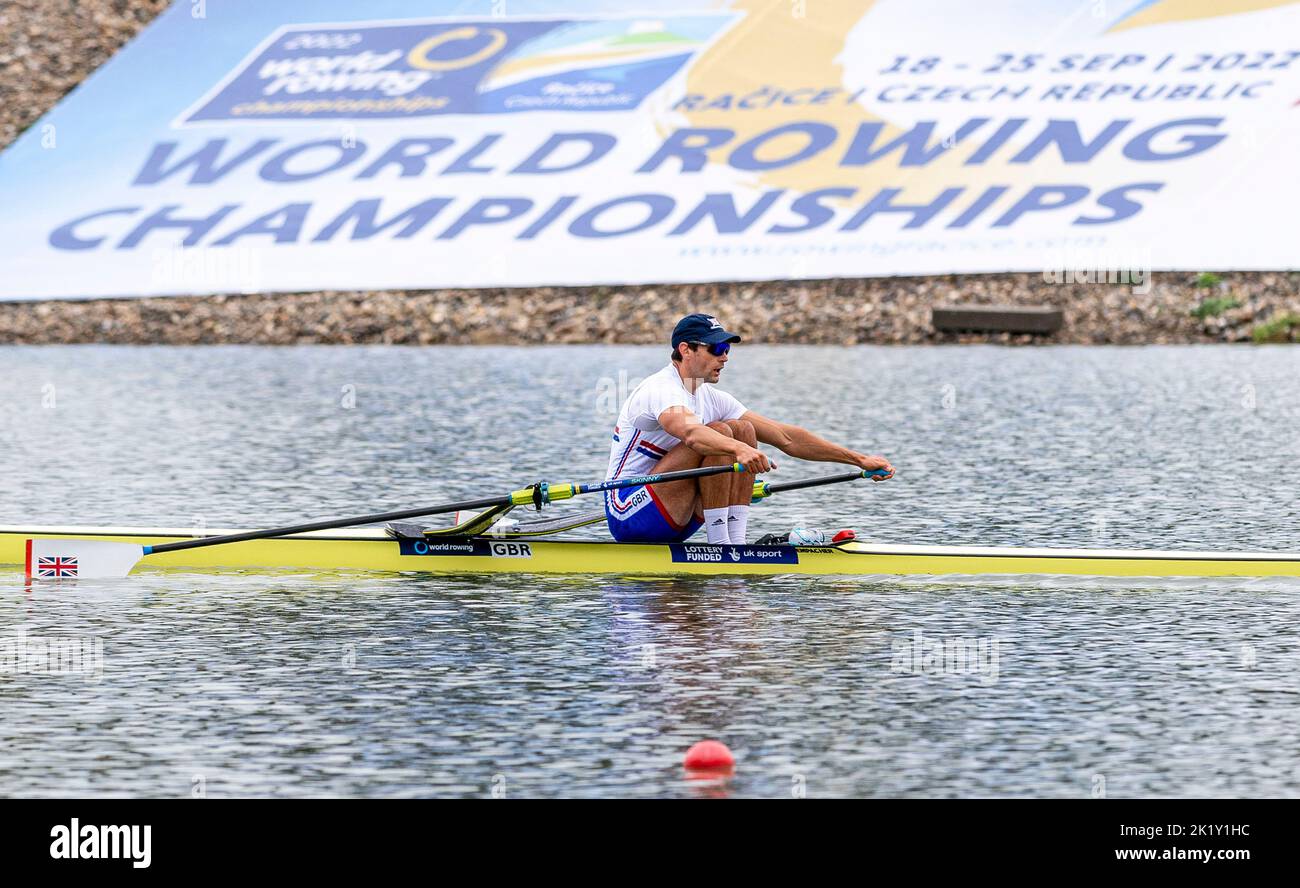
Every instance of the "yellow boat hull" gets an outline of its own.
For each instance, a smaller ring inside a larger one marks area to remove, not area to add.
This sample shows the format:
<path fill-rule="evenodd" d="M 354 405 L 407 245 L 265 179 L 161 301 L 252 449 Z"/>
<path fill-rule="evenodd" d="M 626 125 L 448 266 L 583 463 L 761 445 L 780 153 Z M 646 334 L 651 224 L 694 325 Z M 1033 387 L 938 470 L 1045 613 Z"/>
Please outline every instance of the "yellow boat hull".
<path fill-rule="evenodd" d="M 219 570 L 302 569 L 413 572 L 455 574 L 514 573 L 658 575 L 1064 575 L 1124 577 L 1300 577 L 1300 555 L 1277 553 L 1237 553 L 906 546 L 853 542 L 828 547 L 712 546 L 701 543 L 662 545 L 556 540 L 436 539 L 400 542 L 375 529 L 356 529 L 251 541 L 149 555 L 141 565 L 202 571 Z M 72 538 L 152 545 L 192 538 L 192 533 L 173 529 L 46 527 L 0 526 L 0 564 L 23 569 L 28 538 Z"/>

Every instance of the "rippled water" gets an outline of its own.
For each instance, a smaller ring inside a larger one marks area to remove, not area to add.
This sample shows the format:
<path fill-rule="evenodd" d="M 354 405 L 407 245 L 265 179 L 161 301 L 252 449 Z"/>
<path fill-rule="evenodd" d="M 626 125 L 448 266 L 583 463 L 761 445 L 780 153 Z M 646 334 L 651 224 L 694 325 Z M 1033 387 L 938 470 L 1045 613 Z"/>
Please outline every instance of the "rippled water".
<path fill-rule="evenodd" d="M 913 580 L 492 578 L 328 574 L 194 575 L 153 571 L 122 581 L 24 589 L 17 573 L 0 596 L 0 646 L 70 638 L 89 646 L 85 674 L 0 673 L 0 795 L 60 795 L 763 796 L 822 795 L 1207 796 L 1300 794 L 1300 586 L 1282 581 Z M 0 348 L 0 523 L 260 525 L 486 494 L 532 481 L 600 478 L 620 389 L 661 366 L 664 348 L 70 348 Z M 722 380 L 747 406 L 893 458 L 901 473 L 893 482 L 783 494 L 755 509 L 751 532 L 785 529 L 797 520 L 895 542 L 1300 550 L 1295 473 L 1300 450 L 1300 350 L 1279 348 L 897 348 L 743 347 Z M 686 746 L 706 736 L 726 740 L 738 757 L 729 781 L 688 781 L 679 765 Z M 827 470 L 778 459 L 786 481 Z"/>

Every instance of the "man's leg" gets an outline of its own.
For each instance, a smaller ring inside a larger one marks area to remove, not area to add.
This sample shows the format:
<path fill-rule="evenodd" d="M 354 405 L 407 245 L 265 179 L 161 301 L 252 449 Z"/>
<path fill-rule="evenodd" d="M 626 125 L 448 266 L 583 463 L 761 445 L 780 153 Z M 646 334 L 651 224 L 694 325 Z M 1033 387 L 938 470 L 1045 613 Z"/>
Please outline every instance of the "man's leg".
<path fill-rule="evenodd" d="M 747 523 L 755 478 L 755 474 L 751 472 L 744 472 L 732 477 L 719 476 L 731 482 L 727 500 L 728 508 L 728 539 L 733 544 L 745 544 L 747 531 Z M 744 419 L 726 420 L 731 436 L 752 447 L 757 447 L 756 433 L 752 424 Z"/>
<path fill-rule="evenodd" d="M 685 479 L 677 481 L 649 485 L 655 496 L 678 526 L 686 526 L 698 509 L 700 492 L 697 479 Z M 655 474 L 698 468 L 701 464 L 701 455 L 683 443 L 679 443 L 657 462 L 654 469 Z"/>
<path fill-rule="evenodd" d="M 708 543 L 725 543 L 730 541 L 729 526 L 729 505 L 735 494 L 735 486 L 738 475 L 719 474 L 698 479 L 702 511 Z M 702 458 L 700 466 L 716 466 L 729 465 L 734 461 L 730 455 L 715 455 Z M 727 437 L 734 437 L 730 423 L 723 421 L 708 423 L 708 427 Z"/>
<path fill-rule="evenodd" d="M 735 476 L 721 474 L 652 485 L 653 493 L 677 525 L 686 526 L 701 509 L 707 516 L 718 517 L 714 510 L 726 510 L 734 495 Z M 733 460 L 725 455 L 703 457 L 684 443 L 678 443 L 656 465 L 655 472 L 665 472 L 707 466 L 729 465 Z M 725 422 L 709 423 L 710 428 L 728 437 L 732 435 L 730 426 Z M 726 517 L 723 513 L 724 529 Z"/>
<path fill-rule="evenodd" d="M 711 519 L 721 519 L 710 532 L 709 542 L 729 543 L 728 526 L 729 501 L 739 495 L 735 491 L 737 475 L 720 474 L 696 479 L 687 479 L 650 485 L 647 489 L 656 502 L 645 507 L 659 511 L 679 529 L 690 529 L 698 515 L 709 525 Z M 655 464 L 654 473 L 665 473 L 704 466 L 729 465 L 732 461 L 729 456 L 703 457 L 684 443 L 679 443 Z M 631 522 L 638 519 L 625 518 L 626 524 L 617 530 L 610 524 L 617 538 L 627 541 L 660 541 L 656 539 L 641 540 Z M 732 433 L 728 422 L 716 422 L 708 425 L 720 434 L 730 437 Z M 671 528 L 663 527 L 659 529 L 671 533 Z M 752 491 L 752 475 L 749 484 Z"/>
<path fill-rule="evenodd" d="M 733 477 L 722 474 L 695 479 L 687 479 L 650 485 L 656 496 L 677 524 L 685 525 L 700 508 L 725 507 L 732 496 Z M 732 460 L 725 456 L 703 457 L 684 443 L 679 443 L 656 463 L 654 471 L 660 473 L 710 466 L 730 464 Z M 717 432 L 731 437 L 731 430 L 725 422 L 708 424 Z"/>

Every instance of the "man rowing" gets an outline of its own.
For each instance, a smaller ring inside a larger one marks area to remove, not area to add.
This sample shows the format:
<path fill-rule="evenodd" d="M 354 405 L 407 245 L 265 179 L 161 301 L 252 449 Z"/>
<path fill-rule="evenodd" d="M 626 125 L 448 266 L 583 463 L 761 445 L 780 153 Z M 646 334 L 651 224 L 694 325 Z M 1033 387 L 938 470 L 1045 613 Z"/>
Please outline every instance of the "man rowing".
<path fill-rule="evenodd" d="M 709 544 L 744 544 L 755 475 L 776 467 L 756 446 L 761 441 L 799 459 L 849 464 L 864 470 L 885 470 L 875 480 L 891 478 L 894 470 L 886 458 L 863 454 L 826 440 L 801 427 L 772 420 L 747 409 L 735 397 L 714 387 L 729 359 L 730 348 L 742 338 L 726 330 L 713 316 L 693 313 L 681 319 L 672 331 L 672 362 L 635 387 L 622 408 L 614 432 L 606 480 L 731 463 L 742 463 L 747 471 L 606 491 L 605 500 L 607 523 L 614 538 L 621 542 L 681 542 L 704 526 Z"/>

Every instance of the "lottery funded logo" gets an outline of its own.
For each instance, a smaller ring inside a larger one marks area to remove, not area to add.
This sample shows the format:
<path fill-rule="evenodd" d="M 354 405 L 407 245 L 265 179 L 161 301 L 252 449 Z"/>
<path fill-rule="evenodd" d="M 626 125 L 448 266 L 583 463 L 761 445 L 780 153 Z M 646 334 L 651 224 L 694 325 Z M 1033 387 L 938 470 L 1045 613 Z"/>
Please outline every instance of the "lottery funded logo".
<path fill-rule="evenodd" d="M 798 564 L 798 550 L 792 546 L 724 545 L 715 544 L 674 544 L 670 546 L 673 563 L 720 563 L 751 564 Z"/>

